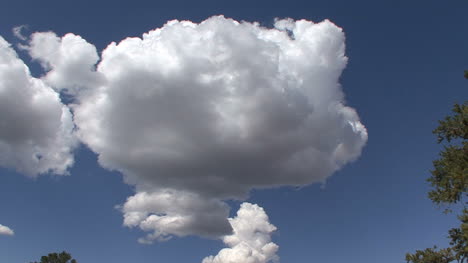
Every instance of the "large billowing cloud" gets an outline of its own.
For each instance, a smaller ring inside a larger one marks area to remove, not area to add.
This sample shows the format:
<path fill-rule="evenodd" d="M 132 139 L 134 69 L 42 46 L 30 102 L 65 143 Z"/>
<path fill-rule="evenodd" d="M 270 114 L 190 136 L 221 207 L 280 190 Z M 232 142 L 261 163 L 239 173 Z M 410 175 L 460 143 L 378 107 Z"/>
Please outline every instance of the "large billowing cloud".
<path fill-rule="evenodd" d="M 215 256 L 210 256 L 205 258 L 201 263 L 265 263 L 273 261 L 279 261 L 279 258 L 276 254 L 278 247 L 275 243 L 271 242 L 271 235 L 276 229 L 275 225 L 270 224 L 268 216 L 263 209 L 257 205 L 248 203 L 243 203 L 237 213 L 237 216 L 229 219 L 233 229 L 233 234 L 225 236 L 223 239 L 224 243 L 230 248 L 224 248 Z"/>
<path fill-rule="evenodd" d="M 16 53 L 4 39 L 0 36 L 0 166 L 11 168 L 28 175 L 33 176 L 43 173 L 67 174 L 67 170 L 73 163 L 72 151 L 77 142 L 73 132 L 74 127 L 69 109 L 61 103 L 59 96 L 56 92 L 39 79 L 32 77 L 26 65 L 18 58 Z"/>
<path fill-rule="evenodd" d="M 14 235 L 14 231 L 10 228 L 1 224 L 0 225 L 0 235 L 5 235 L 12 236 Z"/>
<path fill-rule="evenodd" d="M 171 21 L 162 27 L 137 37 L 110 44 L 99 57 L 94 46 L 78 36 L 69 33 L 61 38 L 50 32 L 33 34 L 29 47 L 31 56 L 41 62 L 48 71 L 43 80 L 57 90 L 65 90 L 74 97 L 73 110 L 80 140 L 98 154 L 100 164 L 107 169 L 121 171 L 128 183 L 135 185 L 136 192 L 122 207 L 126 226 L 137 226 L 151 234 L 139 241 L 147 243 L 155 239 L 163 240 L 173 235 L 182 236 L 194 234 L 210 237 L 228 235 L 236 228 L 228 223 L 228 207 L 221 201 L 228 199 L 245 199 L 252 188 L 268 188 L 287 185 L 295 186 L 321 182 L 345 164 L 356 159 L 367 140 L 367 133 L 355 110 L 345 105 L 339 78 L 347 63 L 343 31 L 328 20 L 318 23 L 308 21 L 278 20 L 272 29 L 264 28 L 255 23 L 239 22 L 219 16 L 210 18 L 198 24 L 187 21 Z"/>

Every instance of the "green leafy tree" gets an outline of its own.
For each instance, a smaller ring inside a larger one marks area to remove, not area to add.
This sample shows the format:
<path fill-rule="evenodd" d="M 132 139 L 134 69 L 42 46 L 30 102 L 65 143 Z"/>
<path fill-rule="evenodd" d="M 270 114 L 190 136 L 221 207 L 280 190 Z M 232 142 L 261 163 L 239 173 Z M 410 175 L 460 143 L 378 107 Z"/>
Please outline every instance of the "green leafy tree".
<path fill-rule="evenodd" d="M 448 263 L 453 261 L 454 259 L 453 253 L 451 249 L 449 248 L 445 249 L 437 250 L 437 246 L 433 248 L 428 248 L 424 250 L 418 250 L 413 254 L 407 254 L 405 259 L 409 262 L 420 263 Z"/>
<path fill-rule="evenodd" d="M 439 122 L 439 126 L 432 132 L 438 136 L 438 143 L 444 143 L 444 148 L 440 153 L 440 158 L 433 162 L 434 168 L 431 172 L 431 177 L 427 180 L 433 188 L 428 195 L 431 200 L 436 204 L 441 205 L 459 205 L 463 207 L 461 213 L 458 217 L 461 222 L 460 227 L 449 230 L 450 247 L 445 249 L 429 248 L 422 250 L 417 250 L 414 254 L 408 253 L 405 260 L 409 263 L 450 263 L 448 262 L 468 263 L 468 209 L 466 209 L 468 193 L 468 101 L 461 105 L 455 104 L 453 108 L 453 116 L 448 116 L 443 120 Z M 464 75 L 468 80 L 468 71 L 465 71 Z"/>
<path fill-rule="evenodd" d="M 78 262 L 74 259 L 72 259 L 71 255 L 68 253 L 64 251 L 60 253 L 51 253 L 46 256 L 42 256 L 40 262 L 30 262 L 33 263 L 76 263 Z"/>

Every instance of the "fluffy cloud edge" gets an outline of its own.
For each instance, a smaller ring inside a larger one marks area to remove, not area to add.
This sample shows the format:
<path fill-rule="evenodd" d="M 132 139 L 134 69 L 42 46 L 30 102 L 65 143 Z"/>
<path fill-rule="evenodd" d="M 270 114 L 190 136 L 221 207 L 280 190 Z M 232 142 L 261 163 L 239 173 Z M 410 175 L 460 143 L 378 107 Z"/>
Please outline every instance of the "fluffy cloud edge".
<path fill-rule="evenodd" d="M 0 235 L 13 236 L 15 234 L 13 230 L 10 228 L 1 224 L 0 225 Z"/>
<path fill-rule="evenodd" d="M 42 174 L 49 173 L 60 175 L 65 175 L 69 174 L 68 170 L 74 163 L 73 149 L 79 144 L 74 132 L 74 126 L 72 114 L 67 106 L 62 103 L 58 93 L 40 79 L 32 77 L 28 67 L 19 57 L 9 43 L 0 36 L 0 154 L 0 165 L 17 171 L 32 177 Z"/>
<path fill-rule="evenodd" d="M 228 247 L 220 250 L 217 255 L 205 257 L 201 263 L 256 263 L 279 262 L 279 257 L 277 253 L 279 246 L 271 241 L 271 236 L 278 229 L 269 222 L 269 218 L 263 208 L 255 204 L 244 202 L 241 205 L 235 217 L 228 219 L 233 229 L 233 234 L 223 237 L 223 241 Z"/>
<path fill-rule="evenodd" d="M 150 244 L 154 241 L 165 241 L 174 236 L 182 237 L 190 235 L 196 235 L 208 238 L 214 239 L 232 232 L 232 228 L 227 219 L 229 212 L 229 208 L 226 203 L 216 199 L 204 197 L 194 193 L 189 193 L 182 191 L 177 191 L 170 189 L 164 189 L 159 191 L 149 192 L 138 192 L 134 195 L 128 198 L 124 205 L 118 208 L 124 213 L 124 226 L 129 227 L 138 227 L 142 230 L 151 233 L 137 240 L 143 244 Z"/>

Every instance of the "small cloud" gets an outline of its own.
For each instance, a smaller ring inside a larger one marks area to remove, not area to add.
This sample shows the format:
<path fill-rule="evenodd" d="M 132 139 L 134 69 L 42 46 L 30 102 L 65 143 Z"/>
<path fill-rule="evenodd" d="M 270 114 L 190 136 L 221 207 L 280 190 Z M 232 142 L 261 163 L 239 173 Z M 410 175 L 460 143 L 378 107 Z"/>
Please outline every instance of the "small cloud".
<path fill-rule="evenodd" d="M 140 192 L 133 196 L 129 197 L 124 205 L 120 208 L 124 213 L 124 225 L 128 227 L 133 227 L 137 226 L 143 230 L 151 232 L 145 237 L 138 240 L 140 244 L 150 244 L 155 240 L 160 242 L 169 240 L 173 235 L 178 236 L 197 235 L 209 238 L 215 238 L 233 233 L 227 218 L 229 214 L 229 209 L 227 205 L 221 201 L 213 198 L 208 198 L 192 193 L 166 189 L 149 193 L 145 192 Z"/>
<path fill-rule="evenodd" d="M 12 31 L 15 37 L 23 41 L 26 41 L 28 37 L 23 34 L 23 30 L 27 29 L 29 27 L 26 25 L 21 25 L 13 28 Z"/>
<path fill-rule="evenodd" d="M 0 225 L 0 235 L 14 236 L 12 235 L 14 235 L 14 231 L 10 228 L 1 224 Z"/>
<path fill-rule="evenodd" d="M 255 204 L 245 202 L 241 206 L 237 213 L 237 217 L 229 218 L 234 234 L 223 237 L 223 242 L 230 248 L 224 248 L 215 256 L 210 256 L 205 258 L 201 263 L 220 263 L 243 262 L 261 263 L 274 262 L 279 262 L 279 258 L 276 254 L 279 248 L 275 243 L 271 242 L 271 235 L 277 228 L 269 222 L 269 219 L 263 208 Z"/>

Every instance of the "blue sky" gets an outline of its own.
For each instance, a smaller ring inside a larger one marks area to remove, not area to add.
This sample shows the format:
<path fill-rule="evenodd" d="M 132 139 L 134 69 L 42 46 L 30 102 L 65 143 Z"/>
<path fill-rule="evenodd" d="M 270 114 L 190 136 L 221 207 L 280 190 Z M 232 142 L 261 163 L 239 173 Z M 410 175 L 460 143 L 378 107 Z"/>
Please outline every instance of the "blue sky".
<path fill-rule="evenodd" d="M 0 10 L 0 35 L 13 46 L 20 41 L 12 35 L 12 28 L 21 25 L 29 26 L 23 33 L 53 31 L 59 36 L 71 32 L 84 38 L 101 52 L 108 44 L 161 27 L 169 20 L 176 19 L 198 22 L 219 14 L 238 20 L 257 21 L 263 26 L 272 28 L 275 18 L 307 19 L 316 22 L 328 19 L 343 29 L 346 37 L 346 56 L 350 59 L 340 79 L 347 105 L 355 109 L 370 135 L 360 157 L 327 178 L 325 185 L 317 183 L 308 186 L 253 190 L 246 201 L 262 206 L 277 229 L 271 238 L 279 247 L 278 254 L 282 262 L 403 262 L 405 253 L 435 245 L 445 246 L 448 228 L 457 224 L 452 215 L 446 215 L 426 198 L 429 187 L 425 181 L 440 148 L 431 132 L 439 120 L 449 113 L 453 103 L 465 101 L 468 94 L 462 70 L 468 69 L 467 1 L 410 1 L 293 1 L 286 3 L 278 1 L 236 2 L 203 1 L 193 2 L 136 1 L 13 1 Z M 0 168 L 0 223 L 15 230 L 15 236 L 0 236 L 0 262 L 16 263 L 33 261 L 50 252 L 67 250 L 80 262 L 201 262 L 204 257 L 215 254 L 225 245 L 220 241 L 195 236 L 175 237 L 168 241 L 144 245 L 136 241 L 146 233 L 136 228 L 123 227 L 122 212 L 114 207 L 122 204 L 135 192 L 133 186 L 124 183 L 120 173 L 102 168 L 97 162 L 97 154 L 81 144 L 75 151 L 75 164 L 69 169 L 71 176 L 41 176 L 30 178 L 11 169 Z M 41 67 L 27 53 L 16 48 L 17 52 L 36 77 L 43 73 Z M 235 215 L 242 201 L 229 201 L 231 217 Z"/>

